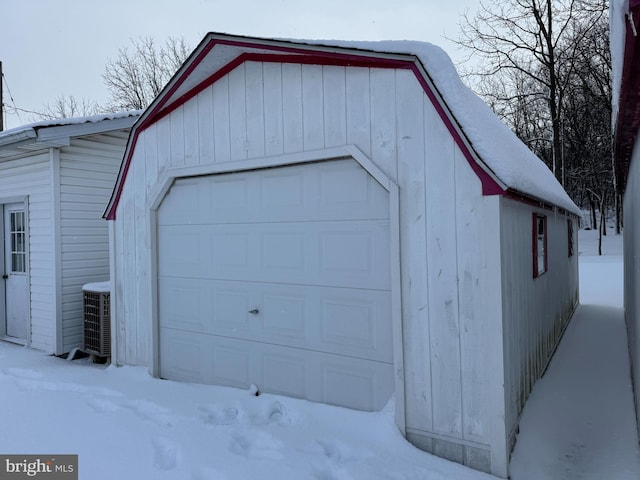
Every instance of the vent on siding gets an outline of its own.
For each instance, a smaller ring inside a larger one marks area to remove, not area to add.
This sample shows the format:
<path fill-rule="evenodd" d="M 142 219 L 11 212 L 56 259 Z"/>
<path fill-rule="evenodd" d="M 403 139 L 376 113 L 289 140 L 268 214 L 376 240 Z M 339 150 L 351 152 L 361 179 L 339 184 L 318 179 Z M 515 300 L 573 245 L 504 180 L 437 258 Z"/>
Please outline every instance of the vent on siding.
<path fill-rule="evenodd" d="M 104 288 L 104 284 L 108 285 L 108 281 L 98 284 L 88 284 L 83 287 L 84 299 L 84 351 L 91 354 L 106 357 L 111 357 L 110 313 L 110 294 L 109 290 Z"/>

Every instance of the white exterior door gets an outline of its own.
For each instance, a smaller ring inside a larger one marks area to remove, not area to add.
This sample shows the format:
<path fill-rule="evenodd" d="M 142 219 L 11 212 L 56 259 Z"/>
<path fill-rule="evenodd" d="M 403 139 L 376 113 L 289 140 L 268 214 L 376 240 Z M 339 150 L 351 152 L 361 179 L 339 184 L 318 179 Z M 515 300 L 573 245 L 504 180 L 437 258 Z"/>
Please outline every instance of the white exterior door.
<path fill-rule="evenodd" d="M 393 393 L 393 360 L 391 315 L 389 223 L 388 192 L 352 159 L 176 180 L 158 211 L 158 254 L 159 352 L 160 377 L 248 388 L 253 383 L 262 391 L 367 410 L 381 409 Z"/>
<path fill-rule="evenodd" d="M 20 339 L 26 339 L 28 334 L 27 269 L 27 247 L 28 243 L 25 211 L 23 202 L 18 204 L 9 204 L 4 206 L 5 258 L 5 281 L 6 335 Z"/>

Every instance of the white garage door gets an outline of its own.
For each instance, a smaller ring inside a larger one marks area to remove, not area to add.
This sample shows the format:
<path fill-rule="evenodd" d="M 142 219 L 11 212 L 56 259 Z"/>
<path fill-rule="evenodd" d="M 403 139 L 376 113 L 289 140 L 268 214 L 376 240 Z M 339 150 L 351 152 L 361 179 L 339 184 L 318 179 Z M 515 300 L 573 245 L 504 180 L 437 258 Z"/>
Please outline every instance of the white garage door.
<path fill-rule="evenodd" d="M 165 378 L 248 388 L 253 383 L 263 391 L 366 410 L 381 409 L 393 393 L 388 192 L 353 160 L 342 160 L 176 180 L 158 211 L 158 259 L 160 376 Z"/>

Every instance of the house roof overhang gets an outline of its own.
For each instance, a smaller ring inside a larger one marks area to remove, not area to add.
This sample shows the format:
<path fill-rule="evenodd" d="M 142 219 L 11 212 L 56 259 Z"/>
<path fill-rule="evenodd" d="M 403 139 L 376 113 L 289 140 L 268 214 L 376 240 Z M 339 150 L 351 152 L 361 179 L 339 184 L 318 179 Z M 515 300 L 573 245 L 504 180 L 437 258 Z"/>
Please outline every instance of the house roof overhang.
<path fill-rule="evenodd" d="M 619 191 L 624 192 L 633 151 L 640 125 L 640 0 L 630 0 L 624 30 L 624 50 L 617 117 L 615 118 L 614 145 L 614 157 L 616 178 Z"/>
<path fill-rule="evenodd" d="M 40 122 L 5 131 L 0 133 L 0 161 L 4 158 L 22 155 L 52 148 L 69 146 L 72 138 L 120 130 L 128 129 L 132 127 L 140 112 L 127 112 L 119 114 L 101 116 L 61 119 L 54 121 Z"/>

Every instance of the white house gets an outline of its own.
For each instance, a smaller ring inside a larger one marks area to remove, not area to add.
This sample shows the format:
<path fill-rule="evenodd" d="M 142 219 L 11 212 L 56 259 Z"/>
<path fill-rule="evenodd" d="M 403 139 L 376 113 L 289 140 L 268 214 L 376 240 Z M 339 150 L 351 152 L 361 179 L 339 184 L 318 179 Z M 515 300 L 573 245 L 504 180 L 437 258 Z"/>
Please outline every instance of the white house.
<path fill-rule="evenodd" d="M 129 131 L 140 112 L 126 113 L 40 122 L 0 132 L 0 213 L 4 254 L 0 256 L 0 269 L 3 274 L 4 288 L 0 289 L 0 339 L 12 341 L 54 354 L 62 354 L 82 345 L 83 324 L 82 285 L 86 282 L 109 279 L 108 230 L 101 216 L 112 189 L 124 151 Z"/>
<path fill-rule="evenodd" d="M 575 231 L 579 211 L 544 165 L 461 82 L 444 51 L 424 43 L 311 43 L 208 34 L 135 125 L 105 218 L 111 220 L 113 352 L 118 364 L 148 365 L 153 375 L 165 378 L 249 388 L 366 410 L 377 410 L 394 399 L 397 425 L 405 437 L 424 450 L 506 478 L 521 407 L 550 357 L 579 299 Z"/>
<path fill-rule="evenodd" d="M 640 142 L 638 138 L 638 130 L 640 126 L 640 39 L 637 34 L 640 27 L 640 1 L 615 0 L 611 4 L 611 44 L 614 82 L 613 95 L 614 157 L 618 190 L 623 193 L 624 255 L 624 305 L 630 356 L 632 384 L 634 391 L 636 418 L 640 418 L 640 304 L 638 292 L 640 285 L 640 222 L 637 217 L 640 213 Z"/>

